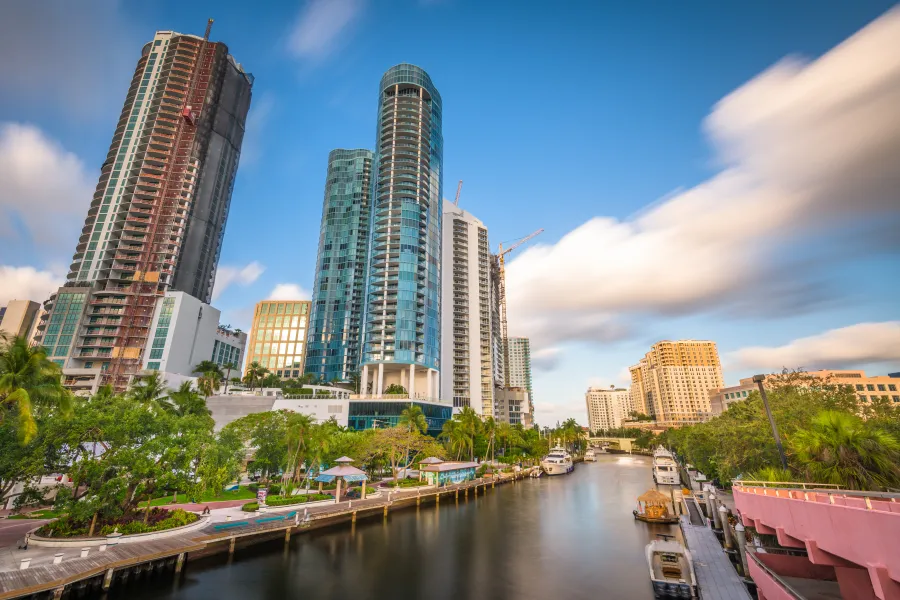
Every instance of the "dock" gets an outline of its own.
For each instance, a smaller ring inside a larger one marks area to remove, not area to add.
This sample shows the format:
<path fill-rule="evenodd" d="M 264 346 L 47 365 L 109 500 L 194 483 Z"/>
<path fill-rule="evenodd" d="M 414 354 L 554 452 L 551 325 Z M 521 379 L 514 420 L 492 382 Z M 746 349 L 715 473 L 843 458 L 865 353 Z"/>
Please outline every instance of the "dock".
<path fill-rule="evenodd" d="M 481 479 L 424 491 L 413 488 L 401 490 L 384 489 L 380 497 L 309 507 L 272 508 L 266 514 L 248 513 L 246 518 L 234 521 L 209 523 L 201 528 L 179 535 L 143 542 L 109 545 L 102 550 L 96 547 L 91 548 L 86 557 L 72 556 L 57 564 L 53 559 L 59 548 L 31 547 L 26 551 L 10 550 L 11 555 L 0 561 L 0 600 L 5 600 L 42 594 L 58 599 L 70 591 L 107 590 L 113 586 L 126 583 L 131 574 L 171 570 L 177 575 L 191 558 L 226 552 L 233 554 L 238 546 L 243 547 L 258 542 L 282 538 L 288 543 L 292 535 L 344 523 L 355 523 L 359 519 L 381 516 L 386 519 L 391 511 L 424 504 L 440 504 L 443 498 L 458 501 L 483 495 L 498 485 L 513 483 L 529 476 L 530 470 L 523 471 L 494 479 Z M 30 557 L 36 565 L 19 570 L 19 560 Z"/>
<path fill-rule="evenodd" d="M 698 581 L 700 600 L 751 600 L 751 596 L 742 580 L 726 555 L 715 534 L 706 524 L 694 524 L 701 514 L 694 501 L 693 507 L 688 501 L 689 514 L 681 517 L 680 526 L 687 546 L 692 556 L 695 571 Z"/>

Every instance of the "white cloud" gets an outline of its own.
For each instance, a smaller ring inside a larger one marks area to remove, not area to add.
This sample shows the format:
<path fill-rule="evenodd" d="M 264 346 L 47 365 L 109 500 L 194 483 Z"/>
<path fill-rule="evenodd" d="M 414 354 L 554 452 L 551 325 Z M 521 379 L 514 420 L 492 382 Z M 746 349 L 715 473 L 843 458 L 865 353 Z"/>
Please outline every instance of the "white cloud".
<path fill-rule="evenodd" d="M 297 284 L 289 283 L 278 283 L 272 290 L 267 297 L 268 300 L 308 300 L 312 297 L 309 291 Z"/>
<path fill-rule="evenodd" d="M 531 353 L 531 364 L 534 369 L 540 371 L 553 371 L 558 367 L 561 359 L 562 350 L 560 348 L 551 347 L 540 349 Z"/>
<path fill-rule="evenodd" d="M 242 267 L 227 265 L 219 266 L 217 270 L 212 296 L 213 301 L 219 298 L 224 291 L 233 284 L 237 284 L 241 286 L 246 286 L 254 283 L 265 270 L 265 267 L 256 261 L 254 261 Z"/>
<path fill-rule="evenodd" d="M 11 300 L 30 300 L 42 303 L 49 298 L 50 294 L 58 289 L 64 283 L 64 278 L 60 277 L 49 271 L 40 271 L 32 267 L 16 267 L 0 265 L 0 306 L 4 306 Z"/>
<path fill-rule="evenodd" d="M 0 4 L 0 53 L 5 59 L 0 62 L 0 99 L 23 105 L 48 106 L 70 115 L 104 118 L 121 106 L 128 80 L 140 55 L 140 35 L 124 20 L 117 0 L 87 0 L 76 2 L 65 0 L 9 0 Z"/>
<path fill-rule="evenodd" d="M 784 368 L 812 370 L 834 368 L 849 368 L 874 364 L 885 364 L 900 365 L 900 321 L 863 323 L 830 330 L 821 334 L 797 339 L 785 345 L 774 347 L 748 347 L 726 354 L 726 364 L 733 368 L 753 369 L 765 372 L 776 372 Z"/>
<path fill-rule="evenodd" d="M 32 124 L 2 123 L 0 127 L 0 238 L 17 238 L 14 220 L 20 220 L 29 235 L 41 246 L 73 243 L 85 209 L 88 205 L 93 192 L 93 180 L 78 157 L 67 151 Z"/>
<path fill-rule="evenodd" d="M 900 153 L 900 53 L 884 51 L 900 40 L 900 10 L 894 10 L 811 64 L 786 59 L 718 102 L 704 126 L 718 148 L 723 171 L 696 187 L 673 194 L 629 220 L 595 217 L 562 237 L 556 244 L 532 246 L 510 263 L 507 270 L 510 322 L 538 348 L 566 341 L 614 339 L 628 334 L 629 319 L 649 314 L 683 314 L 715 309 L 773 315 L 807 309 L 822 299 L 818 283 L 832 266 L 831 257 L 856 256 L 871 250 L 873 237 L 883 241 L 880 251 L 896 251 L 900 245 L 900 204 L 897 200 L 897 169 Z"/>
<path fill-rule="evenodd" d="M 365 0 L 307 0 L 300 12 L 290 35 L 289 48 L 293 54 L 302 59 L 315 60 L 323 58 L 334 50 L 340 38 L 359 16 L 365 7 Z"/>
<path fill-rule="evenodd" d="M 544 402 L 536 402 L 534 406 L 535 414 L 535 421 L 542 427 L 546 426 L 550 427 L 554 427 L 557 422 L 562 422 L 569 418 L 575 418 L 579 424 L 587 425 L 587 412 L 585 400 L 562 403 Z"/>

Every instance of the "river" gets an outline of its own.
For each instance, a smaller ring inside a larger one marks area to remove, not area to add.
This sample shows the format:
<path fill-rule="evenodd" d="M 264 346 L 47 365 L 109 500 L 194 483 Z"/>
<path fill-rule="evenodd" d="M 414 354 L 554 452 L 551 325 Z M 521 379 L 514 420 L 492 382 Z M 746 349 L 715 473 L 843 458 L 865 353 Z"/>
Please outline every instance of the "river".
<path fill-rule="evenodd" d="M 601 454 L 597 463 L 578 464 L 573 474 L 502 485 L 476 498 L 444 499 L 438 508 L 433 505 L 393 512 L 386 521 L 377 518 L 318 532 L 294 536 L 287 550 L 280 541 L 239 549 L 230 564 L 224 554 L 189 564 L 181 581 L 175 583 L 165 577 L 113 590 L 109 598 L 188 600 L 372 599 L 491 600 L 652 599 L 643 548 L 658 533 L 674 533 L 669 526 L 653 526 L 635 521 L 631 514 L 637 496 L 653 486 L 649 458 Z"/>

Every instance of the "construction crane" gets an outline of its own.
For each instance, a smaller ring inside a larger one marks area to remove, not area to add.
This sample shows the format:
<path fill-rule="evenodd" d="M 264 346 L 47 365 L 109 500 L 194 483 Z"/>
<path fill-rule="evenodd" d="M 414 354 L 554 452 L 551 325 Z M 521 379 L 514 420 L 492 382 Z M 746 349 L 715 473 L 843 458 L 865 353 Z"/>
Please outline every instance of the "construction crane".
<path fill-rule="evenodd" d="M 463 180 L 459 180 L 458 186 L 454 203 L 455 206 L 458 206 L 459 202 L 461 189 L 463 184 Z"/>
<path fill-rule="evenodd" d="M 532 239 L 544 231 L 542 228 L 520 239 L 504 250 L 502 242 L 499 244 L 497 253 L 498 265 L 498 285 L 501 325 L 501 334 L 503 347 L 504 369 L 504 387 L 509 388 L 509 375 L 510 371 L 509 364 L 508 334 L 507 329 L 507 309 L 505 287 L 505 256 L 514 250 Z"/>

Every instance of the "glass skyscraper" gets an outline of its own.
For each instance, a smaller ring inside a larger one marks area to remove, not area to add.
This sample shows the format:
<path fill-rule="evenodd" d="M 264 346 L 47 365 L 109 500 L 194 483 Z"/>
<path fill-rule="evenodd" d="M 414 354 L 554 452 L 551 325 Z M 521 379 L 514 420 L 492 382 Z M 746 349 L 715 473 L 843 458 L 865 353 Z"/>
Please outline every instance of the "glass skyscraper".
<path fill-rule="evenodd" d="M 359 370 L 361 325 L 369 238 L 371 179 L 373 152 L 363 149 L 351 150 L 335 149 L 329 156 L 311 311 L 306 357 L 305 372 L 314 375 L 321 381 L 347 380 L 351 372 Z"/>
<path fill-rule="evenodd" d="M 364 344 L 362 360 L 363 391 L 381 395 L 392 384 L 400 385 L 416 398 L 435 399 L 439 396 L 441 271 L 442 158 L 443 154 L 441 97 L 428 74 L 416 65 L 400 64 L 389 69 L 382 77 L 379 88 L 371 216 L 364 321 Z"/>

